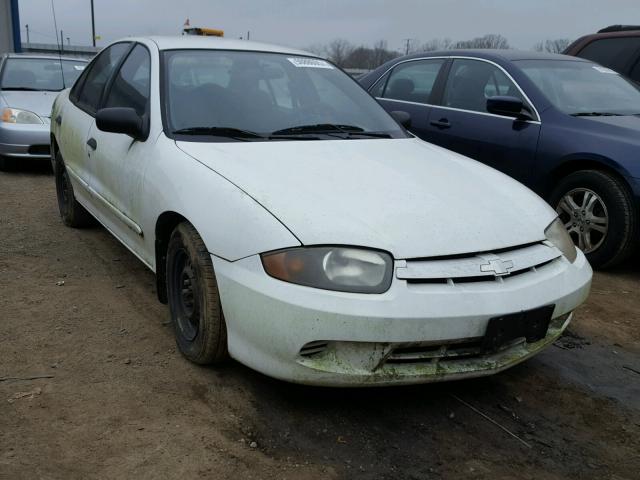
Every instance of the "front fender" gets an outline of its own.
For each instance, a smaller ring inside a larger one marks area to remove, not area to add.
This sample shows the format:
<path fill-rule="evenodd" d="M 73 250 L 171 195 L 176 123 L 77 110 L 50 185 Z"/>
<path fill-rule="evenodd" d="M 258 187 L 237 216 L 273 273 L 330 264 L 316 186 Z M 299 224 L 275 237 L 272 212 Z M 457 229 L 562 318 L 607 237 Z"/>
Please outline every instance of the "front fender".
<path fill-rule="evenodd" d="M 188 220 L 198 231 L 210 253 L 229 261 L 233 261 L 267 251 L 301 245 L 298 239 L 276 218 L 249 195 L 220 175 L 179 149 L 174 142 L 161 134 L 155 144 L 154 155 L 147 170 L 144 183 L 145 206 L 144 223 L 145 239 L 150 252 L 155 251 L 155 229 L 157 220 L 163 212 L 175 212 Z M 152 264 L 155 271 L 155 257 Z"/>

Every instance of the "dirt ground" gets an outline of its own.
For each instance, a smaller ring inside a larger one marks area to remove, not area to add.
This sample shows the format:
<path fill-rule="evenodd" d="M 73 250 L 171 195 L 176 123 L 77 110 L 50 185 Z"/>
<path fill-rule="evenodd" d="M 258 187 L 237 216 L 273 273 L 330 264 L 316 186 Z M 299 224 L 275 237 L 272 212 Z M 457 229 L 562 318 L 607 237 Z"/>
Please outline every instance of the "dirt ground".
<path fill-rule="evenodd" d="M 514 479 L 639 479 L 640 463 L 640 260 L 635 260 L 619 270 L 596 274 L 590 299 L 578 312 L 568 334 L 536 358 L 492 378 L 404 388 L 337 390 L 302 387 L 273 380 L 233 362 L 214 368 L 197 367 L 183 359 L 174 346 L 167 308 L 156 301 L 153 275 L 102 228 L 74 230 L 62 226 L 57 210 L 53 178 L 45 169 L 29 168 L 0 174 L 0 479 L 187 478 L 217 478 Z M 32 380 L 11 380 L 8 377 L 49 376 Z"/>

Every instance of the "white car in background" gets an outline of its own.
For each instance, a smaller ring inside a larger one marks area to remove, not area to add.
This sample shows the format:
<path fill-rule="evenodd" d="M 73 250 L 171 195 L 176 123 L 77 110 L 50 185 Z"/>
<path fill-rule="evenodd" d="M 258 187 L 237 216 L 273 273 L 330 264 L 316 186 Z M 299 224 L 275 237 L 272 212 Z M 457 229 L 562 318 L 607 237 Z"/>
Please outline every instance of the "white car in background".
<path fill-rule="evenodd" d="M 354 80 L 328 62 L 301 51 L 243 41 L 192 37 L 124 39 L 107 47 L 93 60 L 71 91 L 62 92 L 52 109 L 56 183 L 61 216 L 66 225 L 78 227 L 94 217 L 156 273 L 159 299 L 169 304 L 179 350 L 190 360 L 203 365 L 231 357 L 267 375 L 294 382 L 332 386 L 416 383 L 493 374 L 528 358 L 553 342 L 565 330 L 574 310 L 587 298 L 592 272 L 583 254 L 576 250 L 554 211 L 531 191 L 497 171 L 408 135 Z"/>
<path fill-rule="evenodd" d="M 60 91 L 72 86 L 88 62 L 82 59 L 29 54 L 6 54 L 0 57 L 0 171 L 11 164 L 38 159 L 50 159 L 50 114 L 54 100 Z"/>

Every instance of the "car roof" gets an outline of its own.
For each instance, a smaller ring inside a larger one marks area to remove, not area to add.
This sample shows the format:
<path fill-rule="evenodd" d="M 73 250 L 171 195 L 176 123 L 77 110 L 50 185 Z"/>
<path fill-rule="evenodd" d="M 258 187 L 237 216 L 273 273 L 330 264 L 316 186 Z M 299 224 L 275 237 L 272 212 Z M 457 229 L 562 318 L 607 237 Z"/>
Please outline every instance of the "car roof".
<path fill-rule="evenodd" d="M 37 59 L 60 60 L 77 61 L 86 63 L 90 61 L 89 59 L 67 56 L 61 56 L 53 54 L 22 53 L 7 53 L 5 56 L 8 58 L 16 58 Z"/>
<path fill-rule="evenodd" d="M 189 35 L 184 35 L 180 36 L 157 36 L 147 37 L 147 39 L 152 41 L 157 45 L 159 50 L 186 49 L 212 49 L 227 50 L 250 51 L 277 53 L 282 53 L 295 55 L 312 56 L 317 57 L 314 54 L 300 50 L 287 47 L 257 42 L 226 38 Z M 122 39 L 125 40 L 134 41 L 137 39 Z"/>
<path fill-rule="evenodd" d="M 582 61 L 589 61 L 580 58 L 559 54 L 545 52 L 505 49 L 454 49 L 452 50 L 432 51 L 413 54 L 405 57 L 400 57 L 404 60 L 414 58 L 419 58 L 439 56 L 467 56 L 496 61 L 497 60 L 509 61 L 522 60 L 559 60 Z"/>

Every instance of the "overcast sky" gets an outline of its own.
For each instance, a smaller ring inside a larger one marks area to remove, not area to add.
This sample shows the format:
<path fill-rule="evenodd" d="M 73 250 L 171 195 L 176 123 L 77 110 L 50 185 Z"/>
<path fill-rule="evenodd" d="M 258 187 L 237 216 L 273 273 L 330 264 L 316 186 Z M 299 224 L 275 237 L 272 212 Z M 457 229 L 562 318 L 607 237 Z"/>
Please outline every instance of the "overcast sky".
<path fill-rule="evenodd" d="M 404 39 L 412 38 L 417 45 L 433 38 L 467 39 L 489 33 L 498 33 L 506 37 L 512 47 L 529 49 L 541 39 L 574 38 L 611 24 L 640 24 L 640 0 L 126 0 L 95 0 L 96 34 L 101 36 L 98 46 L 126 36 L 160 34 L 179 34 L 187 17 L 192 25 L 223 29 L 227 37 L 240 37 L 251 31 L 251 39 L 295 47 L 324 44 L 336 38 L 342 38 L 356 44 L 371 44 L 380 39 L 387 40 L 389 49 L 400 50 Z M 88 46 L 91 42 L 90 0 L 54 0 L 58 25 L 73 44 Z M 55 43 L 54 27 L 51 12 L 51 0 L 19 0 L 22 41 L 26 41 L 25 24 L 29 24 L 31 42 Z"/>

